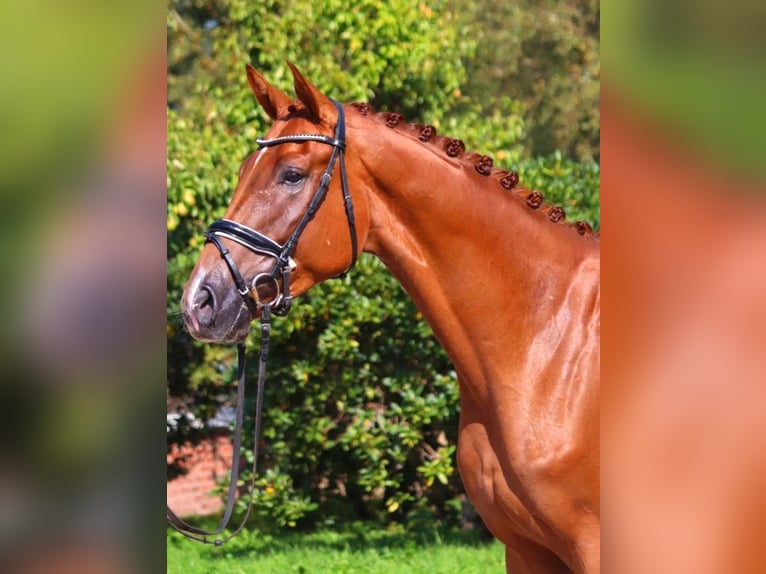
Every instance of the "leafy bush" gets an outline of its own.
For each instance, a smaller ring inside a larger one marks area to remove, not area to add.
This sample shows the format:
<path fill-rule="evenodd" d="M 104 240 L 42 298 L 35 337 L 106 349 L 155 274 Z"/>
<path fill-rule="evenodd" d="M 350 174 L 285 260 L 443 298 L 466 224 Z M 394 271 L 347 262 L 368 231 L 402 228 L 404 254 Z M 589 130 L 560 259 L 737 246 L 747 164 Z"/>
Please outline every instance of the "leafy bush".
<path fill-rule="evenodd" d="M 526 151 L 528 156 L 549 155 L 557 150 L 564 151 L 569 158 L 592 161 L 599 158 L 600 24 L 600 5 L 598 0 L 570 0 L 566 2 L 542 2 L 538 0 L 450 0 L 455 12 L 476 44 L 475 53 L 462 55 L 464 63 L 471 72 L 460 89 L 489 113 L 496 108 L 499 93 L 518 101 L 527 125 L 527 140 Z"/>

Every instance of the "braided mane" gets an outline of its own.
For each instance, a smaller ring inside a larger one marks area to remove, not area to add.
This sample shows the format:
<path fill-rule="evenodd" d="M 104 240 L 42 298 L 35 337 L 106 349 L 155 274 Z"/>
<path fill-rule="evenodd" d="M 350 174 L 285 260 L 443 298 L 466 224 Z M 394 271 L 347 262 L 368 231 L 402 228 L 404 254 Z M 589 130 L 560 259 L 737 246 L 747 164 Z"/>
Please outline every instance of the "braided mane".
<path fill-rule="evenodd" d="M 431 125 L 415 124 L 410 124 L 406 122 L 401 114 L 393 112 L 375 112 L 370 104 L 357 102 L 349 104 L 363 116 L 374 116 L 391 129 L 397 129 L 407 133 L 425 144 L 434 146 L 451 158 L 458 158 L 471 164 L 479 174 L 495 179 L 500 186 L 525 202 L 529 208 L 543 212 L 549 220 L 555 223 L 561 223 L 573 228 L 581 235 L 591 235 L 597 237 L 598 233 L 594 234 L 591 225 L 584 221 L 565 222 L 565 211 L 559 206 L 551 205 L 544 202 L 542 193 L 519 186 L 519 178 L 518 173 L 493 166 L 493 159 L 489 156 L 466 151 L 464 143 L 459 139 L 438 135 L 435 127 Z"/>

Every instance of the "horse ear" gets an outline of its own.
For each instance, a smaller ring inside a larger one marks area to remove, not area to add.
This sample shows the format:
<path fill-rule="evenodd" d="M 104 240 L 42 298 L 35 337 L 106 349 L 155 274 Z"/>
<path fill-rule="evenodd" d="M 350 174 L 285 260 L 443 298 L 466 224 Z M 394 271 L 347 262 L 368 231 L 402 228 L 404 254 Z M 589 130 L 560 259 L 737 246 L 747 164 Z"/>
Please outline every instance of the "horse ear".
<path fill-rule="evenodd" d="M 336 115 L 335 107 L 331 100 L 324 95 L 302 75 L 295 65 L 288 61 L 287 63 L 292 72 L 294 80 L 294 88 L 299 100 L 305 105 L 310 113 L 318 120 L 322 123 L 330 125 L 335 121 Z"/>
<path fill-rule="evenodd" d="M 274 120 L 285 110 L 292 100 L 283 92 L 272 85 L 259 73 L 249 64 L 246 65 L 248 82 L 253 93 L 256 99 L 268 116 Z"/>

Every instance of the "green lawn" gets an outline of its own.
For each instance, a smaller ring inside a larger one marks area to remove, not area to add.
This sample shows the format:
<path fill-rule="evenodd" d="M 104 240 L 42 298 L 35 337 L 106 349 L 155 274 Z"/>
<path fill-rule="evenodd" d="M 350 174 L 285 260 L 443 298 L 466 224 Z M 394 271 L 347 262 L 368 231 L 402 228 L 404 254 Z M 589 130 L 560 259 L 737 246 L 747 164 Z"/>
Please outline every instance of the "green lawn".
<path fill-rule="evenodd" d="M 295 574 L 504 574 L 504 549 L 498 542 L 482 543 L 474 532 L 458 531 L 441 532 L 437 531 L 412 533 L 401 527 L 381 528 L 355 523 L 340 531 L 326 530 L 307 533 L 291 532 L 277 536 L 246 531 L 221 547 L 200 544 L 183 538 L 175 532 L 169 532 L 167 542 L 167 574 L 259 573 Z"/>

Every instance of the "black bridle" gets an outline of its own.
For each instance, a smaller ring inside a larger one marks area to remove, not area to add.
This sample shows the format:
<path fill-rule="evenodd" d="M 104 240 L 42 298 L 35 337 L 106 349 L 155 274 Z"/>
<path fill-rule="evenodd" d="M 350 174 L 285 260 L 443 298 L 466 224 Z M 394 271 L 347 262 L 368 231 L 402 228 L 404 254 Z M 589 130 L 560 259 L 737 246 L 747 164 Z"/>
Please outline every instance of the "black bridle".
<path fill-rule="evenodd" d="M 292 257 L 303 232 L 325 200 L 336 162 L 340 159 L 341 186 L 351 241 L 351 259 L 347 269 L 338 276 L 343 276 L 354 266 L 358 256 L 358 249 L 353 206 L 348 186 L 345 165 L 345 119 L 342 104 L 333 101 L 338 113 L 338 119 L 333 137 L 319 134 L 297 134 L 268 139 L 257 139 L 257 144 L 261 149 L 288 143 L 319 142 L 332 146 L 333 150 L 326 169 L 321 178 L 320 184 L 303 216 L 287 240 L 282 244 L 255 230 L 239 223 L 226 219 L 217 220 L 211 224 L 205 236 L 207 242 L 213 243 L 217 247 L 228 266 L 238 290 L 248 306 L 252 306 L 253 298 L 257 307 L 269 303 L 273 314 L 284 315 L 290 310 L 293 298 L 290 289 L 290 276 L 295 267 Z M 256 253 L 274 258 L 276 262 L 270 272 L 257 274 L 249 284 L 243 278 L 226 247 L 221 243 L 221 238 L 232 240 Z M 271 300 L 263 301 L 258 288 L 273 287 Z M 281 291 L 278 280 L 280 275 L 282 280 Z"/>
<path fill-rule="evenodd" d="M 342 104 L 333 101 L 338 113 L 338 119 L 333 137 L 317 134 L 303 134 L 256 140 L 260 149 L 287 143 L 318 142 L 333 146 L 333 150 L 326 169 L 321 178 L 320 184 L 302 218 L 287 240 L 282 244 L 255 230 L 234 221 L 223 219 L 212 222 L 205 235 L 206 241 L 216 246 L 229 269 L 237 289 L 248 309 L 261 309 L 261 340 L 254 432 L 252 475 L 247 509 L 240 525 L 225 538 L 218 537 L 226 528 L 233 512 L 239 476 L 239 463 L 245 394 L 245 343 L 238 343 L 237 403 L 233 441 L 233 456 L 229 490 L 223 517 L 215 530 L 207 531 L 188 524 L 167 507 L 167 521 L 173 528 L 188 538 L 207 544 L 221 545 L 235 536 L 242 530 L 250 515 L 254 495 L 266 367 L 269 351 L 271 313 L 284 315 L 289 312 L 293 299 L 290 289 L 290 276 L 296 266 L 292 258 L 300 236 L 325 200 L 336 162 L 340 159 L 341 186 L 351 241 L 351 259 L 348 268 L 337 277 L 342 277 L 355 265 L 358 255 L 358 244 L 352 200 L 348 188 L 345 165 L 345 118 Z M 223 242 L 223 238 L 239 243 L 253 252 L 275 258 L 276 262 L 270 272 L 257 274 L 248 285 Z M 275 289 L 270 300 L 263 301 L 257 289 L 272 285 Z M 280 274 L 282 279 L 281 291 L 278 280 Z"/>

